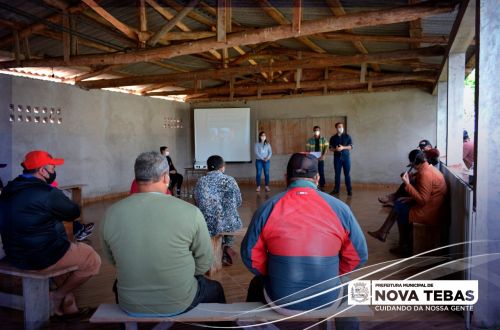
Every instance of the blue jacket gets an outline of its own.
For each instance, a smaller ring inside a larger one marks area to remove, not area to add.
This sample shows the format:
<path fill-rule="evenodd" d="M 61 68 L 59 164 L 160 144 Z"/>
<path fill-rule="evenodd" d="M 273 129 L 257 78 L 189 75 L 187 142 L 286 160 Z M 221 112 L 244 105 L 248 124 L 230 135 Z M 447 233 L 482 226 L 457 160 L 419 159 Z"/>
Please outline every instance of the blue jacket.
<path fill-rule="evenodd" d="M 296 301 L 332 288 L 340 284 L 339 276 L 352 271 L 367 261 L 368 253 L 365 238 L 354 216 L 348 206 L 334 197 L 318 191 L 312 182 L 305 180 L 297 180 L 292 183 L 286 191 L 275 196 L 262 205 L 254 214 L 250 225 L 242 243 L 241 252 L 243 262 L 252 273 L 264 276 L 264 284 L 267 294 L 277 305 L 290 304 L 282 307 L 287 309 L 304 310 L 321 306 L 326 307 L 334 302 L 338 295 L 338 289 L 325 293 L 313 298 L 298 302 Z"/>
<path fill-rule="evenodd" d="M 72 221 L 80 216 L 80 207 L 64 195 L 62 191 L 49 185 L 38 178 L 21 175 L 7 184 L 0 196 L 0 230 L 4 249 L 8 260 L 15 266 L 22 269 L 29 269 L 33 270 L 42 269 L 54 264 L 66 253 L 70 246 L 62 221 Z"/>

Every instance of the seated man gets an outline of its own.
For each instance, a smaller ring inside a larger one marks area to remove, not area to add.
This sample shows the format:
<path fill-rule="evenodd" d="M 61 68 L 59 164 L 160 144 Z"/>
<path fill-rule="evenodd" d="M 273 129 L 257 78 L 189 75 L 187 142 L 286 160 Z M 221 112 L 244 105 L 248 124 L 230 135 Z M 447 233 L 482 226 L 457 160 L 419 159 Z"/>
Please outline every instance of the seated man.
<path fill-rule="evenodd" d="M 441 172 L 427 162 L 425 153 L 417 149 L 410 152 L 409 157 L 411 167 L 416 170 L 414 183 L 410 182 L 409 174 L 406 171 L 402 177 L 405 190 L 409 197 L 399 199 L 395 204 L 393 209 L 384 223 L 378 231 L 368 233 L 378 239 L 384 241 L 387 234 L 395 221 L 398 221 L 399 235 L 399 247 L 390 250 L 390 252 L 398 256 L 405 257 L 412 255 L 412 223 L 417 223 L 435 225 L 441 224 L 444 216 L 444 206 L 447 189 L 446 183 Z"/>
<path fill-rule="evenodd" d="M 434 166 L 439 169 L 439 161 L 440 153 L 437 148 L 433 148 L 431 143 L 427 140 L 421 140 L 419 143 L 418 148 L 425 153 L 428 163 Z M 394 206 L 394 202 L 399 198 L 404 197 L 408 197 L 404 184 L 401 184 L 397 191 L 393 193 L 387 195 L 383 197 L 378 198 L 379 202 L 383 204 L 383 206 L 392 207 Z M 413 180 L 412 176 L 409 181 Z M 401 177 L 402 175 L 405 173 L 401 173 Z"/>
<path fill-rule="evenodd" d="M 139 155 L 135 162 L 134 169 L 139 191 L 109 207 L 100 228 L 102 247 L 110 262 L 117 267 L 117 300 L 121 308 L 129 314 L 136 316 L 169 316 L 186 312 L 200 303 L 226 303 L 222 287 L 218 282 L 209 280 L 203 276 L 211 266 L 212 258 L 212 249 L 207 227 L 202 214 L 196 207 L 179 199 L 165 195 L 169 182 L 169 169 L 167 160 L 159 152 L 146 152 Z"/>
<path fill-rule="evenodd" d="M 63 276 L 54 280 L 60 286 L 50 294 L 57 315 L 78 313 L 78 309 L 72 291 L 99 272 L 101 261 L 99 256 L 90 246 L 83 243 L 71 243 L 68 239 L 62 221 L 72 221 L 80 216 L 79 206 L 66 197 L 61 190 L 50 186 L 56 177 L 55 167 L 64 163 L 63 159 L 54 158 L 45 151 L 29 151 L 22 164 L 24 170 L 23 174 L 7 184 L 0 197 L 0 229 L 7 260 L 20 269 L 53 271 L 75 265 L 79 268 L 68 276 Z"/>
<path fill-rule="evenodd" d="M 247 301 L 260 301 L 277 307 L 277 311 L 286 314 L 293 310 L 307 310 L 313 308 L 325 308 L 335 303 L 342 294 L 340 288 L 321 294 L 323 291 L 340 286 L 340 276 L 357 268 L 367 261 L 367 248 L 364 236 L 350 208 L 343 202 L 325 193 L 318 191 L 317 186 L 319 179 L 317 158 L 312 155 L 295 153 L 289 161 L 287 168 L 287 179 L 288 187 L 286 191 L 275 196 L 263 204 L 254 214 L 250 225 L 241 246 L 241 253 L 244 264 L 256 277 L 251 281 L 248 291 Z M 315 297 L 307 298 L 316 294 L 320 294 Z"/>
<path fill-rule="evenodd" d="M 225 168 L 224 160 L 220 156 L 214 155 L 208 158 L 207 163 L 208 171 L 207 175 L 199 179 L 194 190 L 194 196 L 196 204 L 200 209 L 205 217 L 211 238 L 223 232 L 233 232 L 242 228 L 242 222 L 237 210 L 241 206 L 242 200 L 240 190 L 234 178 L 224 174 Z M 223 236 L 223 264 L 227 266 L 232 265 L 233 259 L 238 255 L 232 248 L 234 236 Z"/>
<path fill-rule="evenodd" d="M 163 145 L 160 149 L 160 153 L 164 156 L 165 156 L 168 162 L 169 168 L 170 183 L 169 188 L 171 194 L 175 196 L 174 191 L 174 187 L 176 187 L 176 197 L 180 197 L 181 192 L 181 188 L 183 181 L 183 177 L 176 169 L 170 156 L 168 149 L 168 147 L 164 146 Z"/>

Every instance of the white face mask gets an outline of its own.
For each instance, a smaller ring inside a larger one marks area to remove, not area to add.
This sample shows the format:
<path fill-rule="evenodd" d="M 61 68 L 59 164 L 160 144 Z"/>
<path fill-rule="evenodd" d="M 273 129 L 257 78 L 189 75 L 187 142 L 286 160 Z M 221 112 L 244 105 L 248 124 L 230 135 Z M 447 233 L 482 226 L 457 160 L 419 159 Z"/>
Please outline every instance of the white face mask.
<path fill-rule="evenodd" d="M 314 131 L 314 135 L 316 136 L 320 136 L 320 131 Z"/>
<path fill-rule="evenodd" d="M 344 128 L 343 127 L 339 127 L 337 130 L 339 134 L 343 134 L 344 130 Z"/>
<path fill-rule="evenodd" d="M 266 136 L 261 136 L 260 138 L 261 142 L 264 142 L 266 140 Z"/>
<path fill-rule="evenodd" d="M 169 151 L 166 151 L 165 154 L 165 156 L 169 156 Z"/>

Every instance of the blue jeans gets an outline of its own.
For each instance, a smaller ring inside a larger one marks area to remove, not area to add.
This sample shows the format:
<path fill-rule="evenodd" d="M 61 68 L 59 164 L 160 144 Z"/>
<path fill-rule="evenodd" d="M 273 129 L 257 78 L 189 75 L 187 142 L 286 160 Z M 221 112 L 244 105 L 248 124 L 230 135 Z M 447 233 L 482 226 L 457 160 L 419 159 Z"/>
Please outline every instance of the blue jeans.
<path fill-rule="evenodd" d="M 318 163 L 318 172 L 320 177 L 319 184 L 319 185 L 322 189 L 325 185 L 326 179 L 325 181 L 324 166 L 324 160 L 319 160 Z"/>
<path fill-rule="evenodd" d="M 264 169 L 265 185 L 266 186 L 270 185 L 269 184 L 269 178 L 270 164 L 270 160 L 269 160 L 265 162 L 263 160 L 257 159 L 255 163 L 256 167 L 256 186 L 260 186 L 261 177 L 262 169 Z"/>
<path fill-rule="evenodd" d="M 350 157 L 345 157 L 339 156 L 341 157 L 334 157 L 335 180 L 335 184 L 334 189 L 335 192 L 339 192 L 340 188 L 341 178 L 341 173 L 342 169 L 344 170 L 345 182 L 348 193 L 349 192 L 353 191 L 352 190 L 350 174 L 351 163 L 350 162 Z"/>

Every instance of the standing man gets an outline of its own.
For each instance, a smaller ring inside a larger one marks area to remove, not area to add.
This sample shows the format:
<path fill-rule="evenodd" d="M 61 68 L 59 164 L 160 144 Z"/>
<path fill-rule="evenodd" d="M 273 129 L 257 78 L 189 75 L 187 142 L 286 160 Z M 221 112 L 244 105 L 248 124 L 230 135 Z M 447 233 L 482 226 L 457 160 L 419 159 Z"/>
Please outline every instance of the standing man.
<path fill-rule="evenodd" d="M 175 196 L 174 191 L 174 187 L 176 187 L 176 191 L 177 197 L 180 197 L 181 192 L 181 188 L 183 181 L 183 177 L 176 169 L 169 154 L 169 152 L 168 147 L 164 146 L 163 145 L 160 149 L 160 153 L 164 156 L 166 157 L 169 166 L 170 172 L 169 171 L 170 183 L 169 189 L 171 193 L 171 194 Z"/>
<path fill-rule="evenodd" d="M 342 123 L 339 122 L 334 125 L 338 133 L 331 137 L 329 142 L 330 150 L 334 151 L 335 186 L 331 194 L 339 194 L 340 189 L 341 177 L 341 173 L 342 169 L 344 170 L 345 182 L 347 190 L 348 196 L 352 196 L 352 190 L 350 174 L 351 163 L 350 162 L 350 151 L 353 149 L 351 136 L 344 132 L 344 127 Z"/>
<path fill-rule="evenodd" d="M 65 196 L 62 191 L 51 186 L 56 177 L 56 166 L 64 164 L 64 159 L 53 158 L 47 151 L 36 150 L 27 153 L 22 165 L 24 169 L 23 174 L 8 183 L 0 195 L 0 231 L 7 260 L 15 266 L 21 269 L 55 271 L 78 265 L 78 269 L 69 274 L 54 278 L 58 288 L 50 293 L 51 301 L 56 315 L 75 314 L 79 312 L 74 296 L 72 292 L 94 275 L 98 274 L 101 263 L 100 257 L 92 247 L 83 243 L 73 243 L 69 241 L 62 221 L 72 221 L 80 216 L 80 207 Z"/>
<path fill-rule="evenodd" d="M 327 194 L 317 190 L 318 179 L 318 159 L 312 155 L 296 153 L 290 159 L 287 166 L 287 189 L 264 203 L 254 214 L 241 246 L 241 253 L 244 264 L 255 276 L 248 289 L 247 301 L 258 301 L 268 304 L 279 313 L 289 315 L 290 311 L 300 311 L 327 307 L 333 304 L 339 296 L 345 295 L 341 289 L 340 276 L 356 269 L 367 261 L 368 253 L 365 239 L 359 225 L 349 207 L 341 201 Z M 349 322 L 352 330 L 358 327 L 355 319 L 348 320 L 335 318 L 336 329 L 346 329 Z"/>
<path fill-rule="evenodd" d="M 204 278 L 204 274 L 209 270 L 212 260 L 212 249 L 209 235 L 203 216 L 198 208 L 188 203 L 165 194 L 169 183 L 169 168 L 166 159 L 156 151 L 141 153 L 135 161 L 134 170 L 138 188 L 138 192 L 112 205 L 107 211 L 100 228 L 102 250 L 117 270 L 117 300 L 120 307 L 130 315 L 141 317 L 154 316 L 169 316 L 186 312 L 200 303 L 226 303 L 221 283 Z"/>
<path fill-rule="evenodd" d="M 329 145 L 327 141 L 320 133 L 320 126 L 314 126 L 313 131 L 313 137 L 307 140 L 306 147 L 306 152 L 321 152 L 319 159 L 318 157 L 318 162 L 319 184 L 319 188 L 322 192 L 324 190 L 326 179 L 325 181 L 324 168 L 324 162 L 325 156 L 328 150 Z"/>

